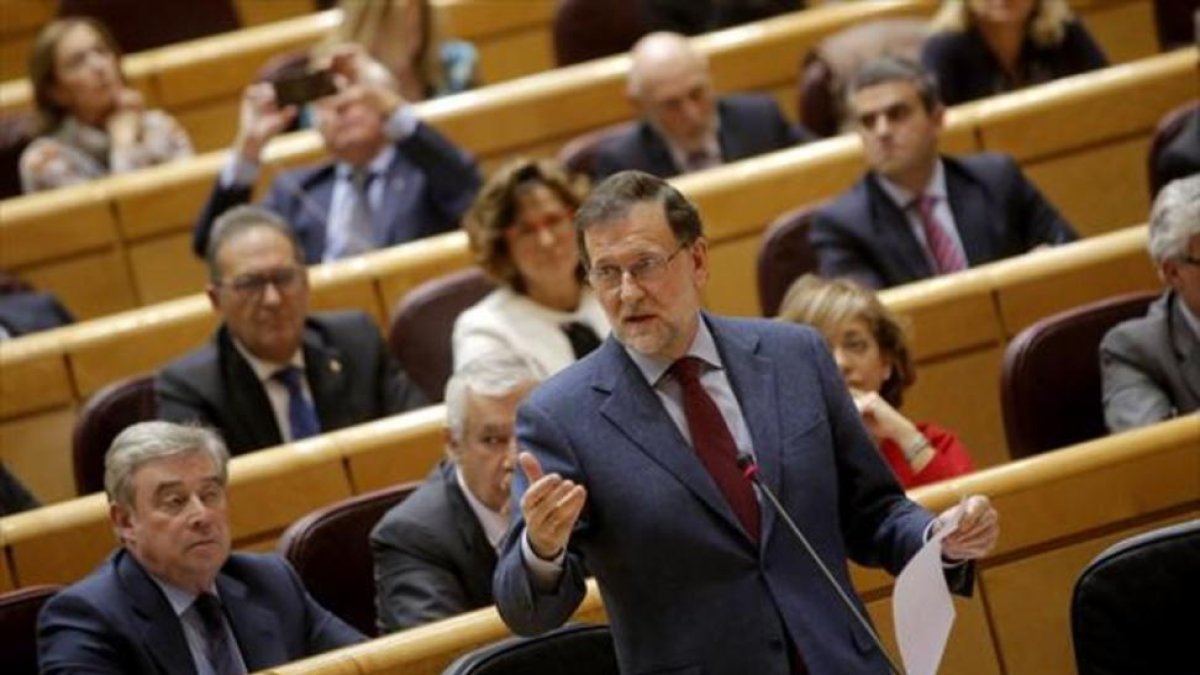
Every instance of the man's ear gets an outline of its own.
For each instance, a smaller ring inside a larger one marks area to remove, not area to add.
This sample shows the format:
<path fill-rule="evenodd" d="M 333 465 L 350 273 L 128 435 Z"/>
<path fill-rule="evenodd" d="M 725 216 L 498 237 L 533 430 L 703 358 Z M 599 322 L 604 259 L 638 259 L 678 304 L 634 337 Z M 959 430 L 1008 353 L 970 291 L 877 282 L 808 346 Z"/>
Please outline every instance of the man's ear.
<path fill-rule="evenodd" d="M 210 282 L 206 287 L 206 295 L 213 310 L 219 312 L 221 308 L 220 288 L 215 284 Z"/>
<path fill-rule="evenodd" d="M 935 127 L 939 132 L 944 128 L 946 108 L 943 104 L 939 103 L 938 102 L 930 112 L 930 117 Z"/>
<path fill-rule="evenodd" d="M 451 429 L 448 426 L 443 428 L 443 436 L 445 451 L 448 458 L 452 461 L 457 461 L 461 450 L 459 442 L 454 439 Z"/>
<path fill-rule="evenodd" d="M 123 544 L 132 539 L 133 522 L 133 518 L 129 509 L 124 506 L 117 503 L 110 503 L 109 508 L 109 515 L 114 531 L 119 539 Z"/>

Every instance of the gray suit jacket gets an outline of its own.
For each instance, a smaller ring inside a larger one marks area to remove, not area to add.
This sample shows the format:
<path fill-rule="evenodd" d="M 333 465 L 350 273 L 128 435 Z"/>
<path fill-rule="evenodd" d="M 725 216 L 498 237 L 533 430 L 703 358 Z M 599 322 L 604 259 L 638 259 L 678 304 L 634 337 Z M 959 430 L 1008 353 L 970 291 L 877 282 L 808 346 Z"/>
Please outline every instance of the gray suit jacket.
<path fill-rule="evenodd" d="M 163 592 L 133 557 L 122 548 L 88 577 L 50 599 L 39 615 L 37 631 L 40 669 L 43 674 L 78 673 L 125 675 L 185 675 L 197 673 L 181 623 Z M 234 553 L 222 568 L 215 583 L 246 667 L 252 672 L 365 640 L 363 636 L 312 600 L 287 562 L 275 556 Z"/>
<path fill-rule="evenodd" d="M 761 540 L 754 543 L 621 344 L 610 337 L 602 347 L 541 385 L 518 411 L 519 444 L 536 455 L 547 473 L 557 472 L 587 487 L 587 503 L 569 542 L 563 577 L 550 593 L 533 588 L 519 546 L 524 522 L 518 519 L 505 544 L 494 581 L 497 605 L 507 624 L 522 635 L 544 631 L 565 621 L 584 596 L 582 562 L 594 573 L 602 592 L 622 673 L 687 672 L 781 674 L 789 672 L 788 642 L 797 645 L 811 675 L 887 672 L 886 662 L 777 514 L 765 502 L 761 511 Z M 932 515 L 907 498 L 868 436 L 823 340 L 811 329 L 781 322 L 706 317 L 750 433 L 762 480 L 775 492 L 845 591 L 853 598 L 846 559 L 898 572 L 921 545 Z M 518 471 L 514 500 L 529 486 Z"/>
<path fill-rule="evenodd" d="M 1178 296 L 1174 291 L 1168 291 L 1151 305 L 1146 316 L 1121 323 L 1106 334 L 1100 347 L 1104 410 L 1106 423 L 1110 430 L 1115 431 L 1150 424 L 1200 409 L 1200 342 L 1185 321 Z"/>
<path fill-rule="evenodd" d="M 455 478 L 455 464 L 445 460 L 435 468 L 416 492 L 388 512 L 371 532 L 370 541 L 375 562 L 376 598 L 378 622 L 381 633 L 401 630 L 493 604 L 492 577 L 497 557 Z"/>
<path fill-rule="evenodd" d="M 374 322 L 362 311 L 314 314 L 307 319 L 303 341 L 305 373 L 323 431 L 335 430 L 424 406 L 427 400 L 388 354 Z M 155 386 L 159 419 L 177 422 L 195 421 L 220 430 L 232 455 L 281 444 L 282 437 L 266 393 L 249 364 L 236 349 L 226 328 L 222 325 L 212 343 L 167 365 L 156 377 Z"/>

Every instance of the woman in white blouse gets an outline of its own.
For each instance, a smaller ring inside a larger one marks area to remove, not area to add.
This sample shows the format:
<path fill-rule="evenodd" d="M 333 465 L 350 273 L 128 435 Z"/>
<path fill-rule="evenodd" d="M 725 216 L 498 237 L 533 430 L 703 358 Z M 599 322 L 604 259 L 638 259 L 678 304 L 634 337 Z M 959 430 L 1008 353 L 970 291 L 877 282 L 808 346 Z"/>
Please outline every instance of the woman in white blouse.
<path fill-rule="evenodd" d="M 500 168 L 482 190 L 466 219 L 471 248 L 480 267 L 502 285 L 462 314 L 457 321 L 452 335 L 455 367 L 489 352 L 504 351 L 521 355 L 541 377 L 549 376 L 591 351 L 608 335 L 609 325 L 599 302 L 584 282 L 572 218 L 583 197 L 581 188 L 553 161 L 517 159 Z"/>

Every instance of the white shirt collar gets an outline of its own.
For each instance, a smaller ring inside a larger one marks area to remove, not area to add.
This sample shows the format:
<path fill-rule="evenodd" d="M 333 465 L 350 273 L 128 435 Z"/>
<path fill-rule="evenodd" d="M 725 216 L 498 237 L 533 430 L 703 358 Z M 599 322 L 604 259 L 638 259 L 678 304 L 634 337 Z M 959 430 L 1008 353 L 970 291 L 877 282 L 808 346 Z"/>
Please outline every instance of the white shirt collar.
<path fill-rule="evenodd" d="M 908 209 L 917 195 L 880 174 L 876 174 L 881 187 L 902 212 Z M 923 193 L 944 202 L 948 197 L 943 163 L 939 157 L 935 163 L 932 175 Z"/>
<path fill-rule="evenodd" d="M 700 359 L 716 369 L 723 367 L 714 339 L 702 313 L 697 313 L 698 326 L 696 335 L 686 354 Z M 651 387 L 655 386 L 674 362 L 645 355 L 623 345 L 625 350 Z"/>
<path fill-rule="evenodd" d="M 160 579 L 154 575 L 147 572 L 149 577 L 163 592 L 177 617 L 181 617 L 186 611 L 190 609 L 197 597 L 197 594 L 183 589 Z M 214 584 L 208 591 L 218 597 L 220 597 Z"/>
<path fill-rule="evenodd" d="M 491 509 L 480 501 L 472 492 L 464 478 L 460 467 L 456 463 L 455 468 L 455 476 L 458 484 L 468 504 L 484 531 L 486 537 L 493 548 L 498 548 L 508 528 L 509 520 L 507 516 Z"/>
<path fill-rule="evenodd" d="M 265 383 L 281 369 L 286 365 L 298 367 L 302 372 L 305 368 L 305 362 L 302 348 L 296 350 L 296 352 L 287 364 L 274 363 L 258 358 L 236 339 L 231 336 L 231 340 L 238 351 L 247 362 L 261 383 Z"/>

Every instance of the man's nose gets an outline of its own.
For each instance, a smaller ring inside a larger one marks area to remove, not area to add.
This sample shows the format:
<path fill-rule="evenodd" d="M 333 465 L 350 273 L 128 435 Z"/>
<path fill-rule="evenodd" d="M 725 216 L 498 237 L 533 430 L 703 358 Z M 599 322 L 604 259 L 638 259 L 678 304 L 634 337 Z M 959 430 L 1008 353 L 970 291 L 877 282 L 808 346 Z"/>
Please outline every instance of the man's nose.
<path fill-rule="evenodd" d="M 630 270 L 622 270 L 620 284 L 618 288 L 620 299 L 624 302 L 634 301 L 644 296 L 644 291 L 633 275 Z"/>

